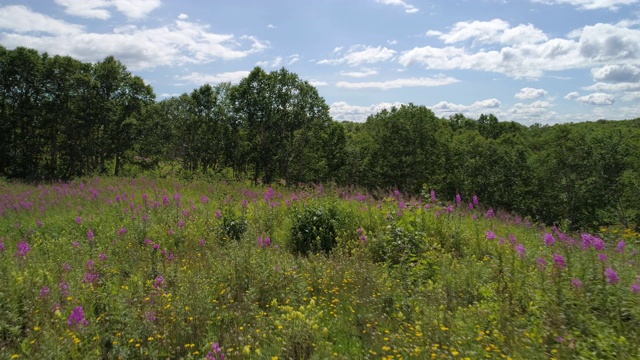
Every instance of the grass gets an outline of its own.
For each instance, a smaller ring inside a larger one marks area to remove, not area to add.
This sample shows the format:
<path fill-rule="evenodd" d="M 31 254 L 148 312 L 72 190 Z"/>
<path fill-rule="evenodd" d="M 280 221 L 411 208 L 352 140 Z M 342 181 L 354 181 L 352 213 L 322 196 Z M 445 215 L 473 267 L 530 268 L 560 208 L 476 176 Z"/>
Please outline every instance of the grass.
<path fill-rule="evenodd" d="M 559 230 L 528 224 L 525 219 L 461 203 L 406 197 L 398 193 L 374 197 L 351 190 L 317 187 L 298 188 L 256 187 L 241 183 L 182 182 L 170 180 L 96 178 L 37 186 L 1 183 L 0 193 L 0 358 L 105 359 L 121 358 L 250 359 L 391 359 L 414 358 L 460 359 L 635 358 L 640 357 L 640 272 L 636 252 L 640 235 L 629 230 L 602 228 L 598 234 L 564 234 Z"/>

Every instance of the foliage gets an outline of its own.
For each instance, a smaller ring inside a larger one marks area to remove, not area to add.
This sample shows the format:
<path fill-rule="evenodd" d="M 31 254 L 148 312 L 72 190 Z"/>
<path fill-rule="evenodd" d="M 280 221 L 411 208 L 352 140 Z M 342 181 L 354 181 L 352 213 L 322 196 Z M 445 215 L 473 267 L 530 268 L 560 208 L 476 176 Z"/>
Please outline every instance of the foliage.
<path fill-rule="evenodd" d="M 634 230 L 602 227 L 595 233 L 566 233 L 556 227 L 548 228 L 502 212 L 489 211 L 480 203 L 451 202 L 411 197 L 398 191 L 373 196 L 362 189 L 322 187 L 263 187 L 231 182 L 194 181 L 187 183 L 174 179 L 95 178 L 33 186 L 5 180 L 0 187 L 0 358 L 172 358 L 201 359 L 206 356 L 244 359 L 407 358 L 569 358 L 628 359 L 639 358 L 640 270 L 637 257 L 640 235 Z M 319 251 L 303 257 L 286 250 L 297 231 L 310 249 Z M 241 231 L 230 223 L 243 224 Z"/>

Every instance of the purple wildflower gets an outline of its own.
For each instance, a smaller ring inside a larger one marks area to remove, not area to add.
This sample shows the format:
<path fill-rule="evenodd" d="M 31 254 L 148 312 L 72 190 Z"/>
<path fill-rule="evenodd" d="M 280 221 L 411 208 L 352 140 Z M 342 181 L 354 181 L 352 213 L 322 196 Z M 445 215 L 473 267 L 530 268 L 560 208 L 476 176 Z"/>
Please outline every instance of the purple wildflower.
<path fill-rule="evenodd" d="M 617 245 L 616 251 L 619 253 L 623 253 L 626 245 L 625 241 L 621 240 Z"/>
<path fill-rule="evenodd" d="M 474 194 L 472 200 L 472 202 L 474 206 L 478 206 L 479 205 L 479 201 L 477 195 Z"/>
<path fill-rule="evenodd" d="M 94 237 L 94 233 L 90 228 L 87 233 L 87 237 L 88 241 L 92 241 Z"/>
<path fill-rule="evenodd" d="M 76 217 L 75 221 L 78 225 L 82 224 L 82 220 L 80 216 L 79 216 L 77 217 Z"/>
<path fill-rule="evenodd" d="M 204 239 L 200 239 L 199 241 L 199 245 L 200 247 L 204 246 Z"/>
<path fill-rule="evenodd" d="M 557 268 L 562 269 L 566 268 L 567 266 L 566 262 L 563 256 L 559 254 L 553 254 L 553 256 L 554 264 Z"/>
<path fill-rule="evenodd" d="M 222 351 L 217 341 L 211 347 L 212 351 L 208 352 L 207 357 L 206 355 L 206 360 L 224 360 L 225 356 L 222 352 Z"/>
<path fill-rule="evenodd" d="M 434 189 L 431 189 L 430 193 L 431 197 L 431 201 L 434 202 L 436 201 L 436 194 Z"/>
<path fill-rule="evenodd" d="M 515 248 L 516 252 L 518 253 L 521 258 L 524 258 L 525 254 L 525 248 L 523 244 L 521 243 L 519 243 Z"/>
<path fill-rule="evenodd" d="M 593 243 L 592 244 L 594 249 L 598 251 L 604 251 L 605 249 L 605 244 L 603 240 L 597 237 L 592 237 L 593 241 Z"/>
<path fill-rule="evenodd" d="M 175 233 L 173 229 L 169 229 L 168 232 L 168 234 L 169 236 L 173 236 Z"/>
<path fill-rule="evenodd" d="M 147 321 L 154 322 L 156 319 L 155 312 L 153 311 L 147 311 L 145 314 L 145 318 Z"/>
<path fill-rule="evenodd" d="M 486 213 L 487 220 L 488 219 L 493 219 L 494 217 L 494 211 L 492 209 L 488 209 Z"/>
<path fill-rule="evenodd" d="M 43 225 L 43 224 L 41 220 L 39 219 L 36 220 L 36 224 L 40 229 Z"/>
<path fill-rule="evenodd" d="M 69 272 L 71 269 L 71 267 L 69 263 L 64 263 L 63 265 L 63 269 L 65 272 Z"/>
<path fill-rule="evenodd" d="M 4 242 L 0 242 L 0 252 L 4 252 L 6 249 Z"/>
<path fill-rule="evenodd" d="M 99 276 L 97 273 L 86 272 L 83 278 L 82 283 L 86 283 L 93 284 L 98 280 Z"/>
<path fill-rule="evenodd" d="M 517 240 L 515 236 L 516 235 L 510 234 L 509 235 L 509 240 L 511 244 L 511 245 L 515 245 L 515 244 Z"/>
<path fill-rule="evenodd" d="M 459 204 L 460 204 L 462 200 L 461 201 L 461 197 L 459 193 L 457 193 L 455 197 L 456 203 Z"/>
<path fill-rule="evenodd" d="M 583 284 L 581 280 L 577 278 L 573 278 L 571 281 L 571 285 L 575 288 L 582 288 Z"/>
<path fill-rule="evenodd" d="M 639 283 L 635 283 L 631 285 L 631 292 L 636 294 L 640 294 L 640 285 Z"/>
<path fill-rule="evenodd" d="M 105 261 L 107 258 L 106 254 L 105 253 L 101 253 L 99 254 L 99 258 L 101 261 Z"/>
<path fill-rule="evenodd" d="M 540 257 L 537 259 L 538 269 L 540 271 L 544 271 L 546 269 L 547 265 L 547 263 L 545 259 Z"/>
<path fill-rule="evenodd" d="M 94 269 L 95 265 L 95 262 L 91 259 L 89 259 L 86 263 L 86 267 L 89 271 L 90 270 Z"/>
<path fill-rule="evenodd" d="M 17 257 L 19 257 L 24 258 L 31 250 L 31 249 L 29 245 L 26 241 L 22 241 L 17 244 L 17 250 L 15 254 L 13 254 Z"/>
<path fill-rule="evenodd" d="M 221 212 L 218 208 L 215 213 L 215 215 L 216 219 L 220 219 L 222 215 L 221 216 Z"/>
<path fill-rule="evenodd" d="M 59 292 L 64 296 L 70 296 L 70 288 L 69 284 L 63 281 L 59 283 Z"/>
<path fill-rule="evenodd" d="M 615 284 L 621 281 L 618 275 L 614 269 L 612 268 L 606 268 L 605 271 L 605 275 L 607 279 L 607 283 L 610 284 Z"/>
<path fill-rule="evenodd" d="M 164 284 L 164 277 L 160 275 L 158 275 L 154 281 L 153 285 L 156 290 Z"/>
<path fill-rule="evenodd" d="M 605 253 L 599 253 L 598 256 L 598 260 L 602 262 L 605 262 L 607 259 L 607 257 Z"/>
<path fill-rule="evenodd" d="M 202 204 L 206 204 L 209 203 L 210 199 L 207 197 L 203 195 L 200 198 L 200 200 Z"/>
<path fill-rule="evenodd" d="M 50 290 L 48 286 L 43 286 L 39 292 L 39 297 L 42 298 L 47 298 L 49 296 L 50 292 Z"/>
<path fill-rule="evenodd" d="M 75 241 L 73 242 L 72 243 L 72 247 L 75 248 L 79 247 L 80 243 L 79 245 L 79 242 Z"/>
<path fill-rule="evenodd" d="M 553 235 L 549 233 L 545 233 L 544 236 L 544 241 L 546 246 L 553 246 L 556 240 L 555 239 Z"/>
<path fill-rule="evenodd" d="M 79 327 L 88 325 L 88 321 L 89 320 L 85 319 L 85 315 L 82 307 L 78 305 L 73 311 L 69 317 L 68 322 L 68 326 L 71 327 L 79 328 Z"/>
<path fill-rule="evenodd" d="M 488 240 L 492 240 L 496 238 L 496 234 L 492 231 L 490 230 L 486 232 L 486 239 Z"/>
<path fill-rule="evenodd" d="M 127 229 L 123 227 L 124 228 L 119 229 L 118 232 L 119 235 L 123 236 L 127 233 Z"/>

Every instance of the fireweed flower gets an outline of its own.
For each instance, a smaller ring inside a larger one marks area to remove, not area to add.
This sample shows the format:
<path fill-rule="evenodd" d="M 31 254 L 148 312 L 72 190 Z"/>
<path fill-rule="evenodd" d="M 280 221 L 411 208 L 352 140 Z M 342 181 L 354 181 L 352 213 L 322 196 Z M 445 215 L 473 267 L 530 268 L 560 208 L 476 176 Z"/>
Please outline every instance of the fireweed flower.
<path fill-rule="evenodd" d="M 553 246 L 555 242 L 555 239 L 552 234 L 548 233 L 547 233 L 545 234 L 544 235 L 544 241 L 546 246 Z"/>
<path fill-rule="evenodd" d="M 436 194 L 434 189 L 433 188 L 430 192 L 431 197 L 431 201 L 434 202 L 436 201 Z"/>
<path fill-rule="evenodd" d="M 639 283 L 635 283 L 631 285 L 631 292 L 635 294 L 640 294 L 640 285 Z"/>
<path fill-rule="evenodd" d="M 455 199 L 457 204 L 460 204 L 462 200 L 461 201 L 461 197 L 459 193 L 457 193 Z"/>
<path fill-rule="evenodd" d="M 581 280 L 577 278 L 573 278 L 571 281 L 571 285 L 575 288 L 582 288 L 583 284 Z"/>
<path fill-rule="evenodd" d="M 509 235 L 509 240 L 511 245 L 515 245 L 515 244 L 517 240 L 515 236 L 516 235 L 510 234 Z"/>
<path fill-rule="evenodd" d="M 490 230 L 486 232 L 486 238 L 487 240 L 491 240 L 496 239 L 496 234 L 492 231 Z"/>
<path fill-rule="evenodd" d="M 620 279 L 618 275 L 614 269 L 610 268 L 606 268 L 605 271 L 606 280 L 608 284 L 615 284 L 620 282 Z"/>
<path fill-rule="evenodd" d="M 525 254 L 525 248 L 523 244 L 521 243 L 519 243 L 515 248 L 516 251 L 521 258 L 524 258 Z"/>
<path fill-rule="evenodd" d="M 88 230 L 87 234 L 87 238 L 89 241 L 93 240 L 94 236 L 94 232 L 92 230 Z"/>
<path fill-rule="evenodd" d="M 593 237 L 593 248 L 598 251 L 604 251 L 605 249 L 605 244 L 603 240 L 599 238 L 595 237 Z"/>
<path fill-rule="evenodd" d="M 553 256 L 554 264 L 557 268 L 562 269 L 566 268 L 567 266 L 566 262 L 563 256 L 559 254 L 553 254 Z"/>
<path fill-rule="evenodd" d="M 70 328 L 74 328 L 78 329 L 82 326 L 84 326 L 88 325 L 88 321 L 89 320 L 85 319 L 85 315 L 82 307 L 80 306 L 79 306 L 75 308 L 71 314 L 68 319 L 68 325 Z"/>
<path fill-rule="evenodd" d="M 164 284 L 164 277 L 160 275 L 159 276 L 158 275 L 154 281 L 153 285 L 156 290 Z"/>
<path fill-rule="evenodd" d="M 626 245 L 625 241 L 621 240 L 617 245 L 616 251 L 619 253 L 623 253 Z"/>
<path fill-rule="evenodd" d="M 598 260 L 602 262 L 604 262 L 608 259 L 607 258 L 606 254 L 602 253 L 599 253 L 598 256 Z"/>
<path fill-rule="evenodd" d="M 66 296 L 70 296 L 70 288 L 69 284 L 63 281 L 59 283 L 59 291 L 61 295 Z"/>
<path fill-rule="evenodd" d="M 479 201 L 477 195 L 474 194 L 472 199 L 472 203 L 474 206 L 478 206 L 479 205 Z"/>
<path fill-rule="evenodd" d="M 493 219 L 494 217 L 494 211 L 492 209 L 488 209 L 486 213 L 487 220 L 488 219 Z"/>
<path fill-rule="evenodd" d="M 77 216 L 79 217 L 76 217 L 75 221 L 78 225 L 82 224 L 82 220 L 81 217 Z"/>
<path fill-rule="evenodd" d="M 26 241 L 21 241 L 16 245 L 17 249 L 16 253 L 14 255 L 19 258 L 25 258 L 27 254 L 31 251 L 31 249 L 29 245 Z"/>
<path fill-rule="evenodd" d="M 42 287 L 39 293 L 39 296 L 41 299 L 46 298 L 49 296 L 50 292 L 50 290 L 48 286 L 43 286 L 45 287 Z"/>

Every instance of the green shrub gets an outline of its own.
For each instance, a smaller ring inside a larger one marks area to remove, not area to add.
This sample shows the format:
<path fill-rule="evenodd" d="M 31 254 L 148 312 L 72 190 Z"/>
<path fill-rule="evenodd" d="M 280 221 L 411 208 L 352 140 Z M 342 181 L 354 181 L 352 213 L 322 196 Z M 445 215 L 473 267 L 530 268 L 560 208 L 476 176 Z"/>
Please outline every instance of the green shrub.
<path fill-rule="evenodd" d="M 311 253 L 318 253 L 323 252 L 327 255 L 337 244 L 337 240 L 338 230 L 342 221 L 340 212 L 334 204 L 328 205 L 313 205 L 293 212 L 292 226 L 290 236 L 290 245 L 293 253 L 307 255 Z"/>

